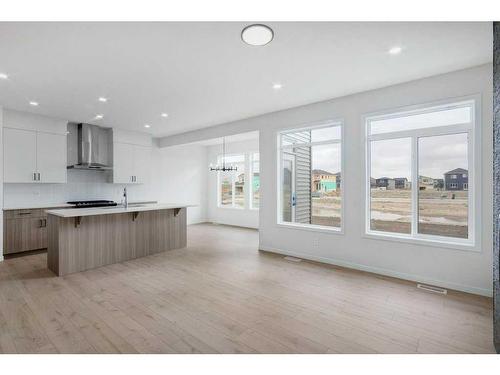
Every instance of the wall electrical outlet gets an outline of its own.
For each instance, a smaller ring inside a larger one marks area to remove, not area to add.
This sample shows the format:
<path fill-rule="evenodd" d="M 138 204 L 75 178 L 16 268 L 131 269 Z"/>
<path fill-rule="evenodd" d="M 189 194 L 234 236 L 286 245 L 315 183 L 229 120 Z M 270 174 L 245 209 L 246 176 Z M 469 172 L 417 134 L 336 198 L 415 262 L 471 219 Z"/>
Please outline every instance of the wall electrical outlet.
<path fill-rule="evenodd" d="M 313 237 L 312 244 L 313 248 L 319 248 L 319 239 L 320 238 L 316 237 L 314 239 Z"/>

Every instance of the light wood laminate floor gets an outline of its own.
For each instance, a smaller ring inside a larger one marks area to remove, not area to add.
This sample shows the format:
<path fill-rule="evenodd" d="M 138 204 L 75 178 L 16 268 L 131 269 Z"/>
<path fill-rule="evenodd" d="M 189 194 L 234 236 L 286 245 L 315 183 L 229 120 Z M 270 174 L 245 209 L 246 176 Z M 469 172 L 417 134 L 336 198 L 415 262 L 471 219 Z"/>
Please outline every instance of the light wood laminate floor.
<path fill-rule="evenodd" d="M 0 352 L 9 353 L 492 353 L 492 299 L 456 292 L 443 296 L 417 290 L 414 283 L 336 267 L 306 262 L 296 263 L 284 260 L 282 256 L 258 252 L 258 234 L 254 230 L 205 224 L 190 226 L 188 230 L 188 247 L 58 278 L 46 268 L 46 254 L 42 253 L 5 260 L 0 265 Z"/>

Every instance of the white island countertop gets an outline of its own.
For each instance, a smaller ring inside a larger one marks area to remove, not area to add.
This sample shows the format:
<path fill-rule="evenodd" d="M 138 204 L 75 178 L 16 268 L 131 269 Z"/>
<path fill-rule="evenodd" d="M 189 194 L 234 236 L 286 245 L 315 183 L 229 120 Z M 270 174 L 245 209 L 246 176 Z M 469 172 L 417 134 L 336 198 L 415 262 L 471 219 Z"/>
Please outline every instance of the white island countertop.
<path fill-rule="evenodd" d="M 160 203 L 156 204 L 145 204 L 129 205 L 128 209 L 121 206 L 88 208 L 70 209 L 62 209 L 46 210 L 47 214 L 65 218 L 75 217 L 90 216 L 112 214 L 128 213 L 137 212 L 172 209 L 181 208 L 194 207 L 197 205 L 186 204 L 164 203 Z"/>

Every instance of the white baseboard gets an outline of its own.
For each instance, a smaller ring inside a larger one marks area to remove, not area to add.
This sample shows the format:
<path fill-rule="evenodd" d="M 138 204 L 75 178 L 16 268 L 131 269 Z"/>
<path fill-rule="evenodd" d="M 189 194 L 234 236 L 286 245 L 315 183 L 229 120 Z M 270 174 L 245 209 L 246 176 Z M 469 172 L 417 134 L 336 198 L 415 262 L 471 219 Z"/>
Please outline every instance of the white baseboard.
<path fill-rule="evenodd" d="M 382 275 L 420 283 L 438 286 L 445 288 L 479 295 L 489 297 L 493 297 L 493 289 L 487 289 L 464 285 L 430 278 L 422 276 L 404 273 L 387 269 L 375 267 L 328 258 L 278 249 L 264 245 L 260 245 L 259 249 L 268 252 L 300 258 L 304 259 L 343 267 Z"/>

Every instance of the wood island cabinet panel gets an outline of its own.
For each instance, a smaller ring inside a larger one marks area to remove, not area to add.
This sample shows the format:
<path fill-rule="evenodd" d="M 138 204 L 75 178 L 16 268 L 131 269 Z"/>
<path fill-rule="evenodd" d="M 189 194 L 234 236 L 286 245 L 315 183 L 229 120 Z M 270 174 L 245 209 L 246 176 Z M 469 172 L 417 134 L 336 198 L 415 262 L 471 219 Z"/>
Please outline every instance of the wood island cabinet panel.
<path fill-rule="evenodd" d="M 48 215 L 49 238 L 47 263 L 49 268 L 59 276 L 158 253 L 164 251 L 186 247 L 186 208 L 172 209 L 88 216 L 81 217 L 80 224 L 75 226 L 75 217 L 66 218 Z"/>

